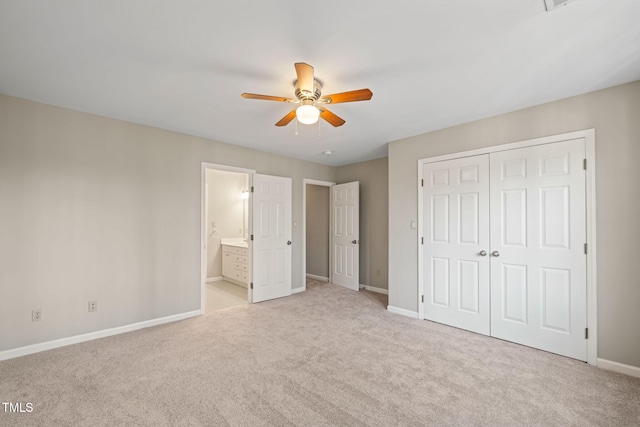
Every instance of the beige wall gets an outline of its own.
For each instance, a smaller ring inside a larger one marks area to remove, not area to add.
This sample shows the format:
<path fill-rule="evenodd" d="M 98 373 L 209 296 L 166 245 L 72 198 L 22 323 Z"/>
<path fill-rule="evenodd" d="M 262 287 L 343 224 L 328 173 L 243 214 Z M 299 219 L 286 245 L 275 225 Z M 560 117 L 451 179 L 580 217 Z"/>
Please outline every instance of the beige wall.
<path fill-rule="evenodd" d="M 335 182 L 335 168 L 158 129 L 0 95 L 0 351 L 200 309 L 201 162 L 207 162 L 254 169 L 259 173 L 293 177 L 293 221 L 302 224 L 302 182 L 304 178 Z M 294 250 L 292 262 L 293 288 L 302 287 L 302 250 Z M 31 323 L 31 309 L 43 309 L 43 321 Z M 98 312 L 87 313 L 88 300 L 98 300 Z M 302 227 L 293 228 L 293 242 L 302 242 Z"/>
<path fill-rule="evenodd" d="M 389 151 L 389 305 L 417 312 L 418 291 L 417 280 L 417 231 L 410 228 L 410 221 L 417 220 L 417 160 L 434 156 L 591 128 L 596 130 L 596 199 L 598 315 L 598 357 L 634 366 L 640 367 L 640 309 L 640 290 L 637 267 L 638 245 L 640 238 L 640 200 L 638 186 L 640 173 L 640 81 L 631 83 L 413 137 L 390 143 Z"/>
<path fill-rule="evenodd" d="M 329 277 L 329 200 L 330 187 L 307 184 L 306 195 L 306 273 L 326 278 Z"/>
<path fill-rule="evenodd" d="M 381 158 L 374 160 L 338 167 L 337 174 L 337 183 L 343 183 L 355 181 L 360 181 L 360 284 L 378 288 L 387 289 L 388 261 L 388 204 L 389 200 L 388 183 L 388 158 Z"/>

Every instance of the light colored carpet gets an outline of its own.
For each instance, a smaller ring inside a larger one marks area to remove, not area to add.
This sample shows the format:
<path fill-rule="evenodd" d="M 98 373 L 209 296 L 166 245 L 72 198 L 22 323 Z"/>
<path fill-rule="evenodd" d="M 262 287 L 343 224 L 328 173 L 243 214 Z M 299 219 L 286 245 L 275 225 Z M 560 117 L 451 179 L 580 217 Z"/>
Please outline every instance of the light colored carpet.
<path fill-rule="evenodd" d="M 430 322 L 411 319 L 386 312 L 379 298 L 368 292 L 353 292 L 331 284 L 310 284 L 307 291 L 287 298 L 256 304 L 247 304 L 196 318 L 0 362 L 0 397 L 3 402 L 33 402 L 33 413 L 11 414 L 0 412 L 0 425 L 173 426 L 246 426 L 463 425 L 509 426 L 529 425 L 622 426 L 640 425 L 640 379 L 605 371 L 577 361 Z"/>
<path fill-rule="evenodd" d="M 247 289 L 233 283 L 224 280 L 220 281 L 206 283 L 205 287 L 206 291 L 205 298 L 205 311 L 208 313 L 236 306 L 246 304 L 248 299 Z"/>

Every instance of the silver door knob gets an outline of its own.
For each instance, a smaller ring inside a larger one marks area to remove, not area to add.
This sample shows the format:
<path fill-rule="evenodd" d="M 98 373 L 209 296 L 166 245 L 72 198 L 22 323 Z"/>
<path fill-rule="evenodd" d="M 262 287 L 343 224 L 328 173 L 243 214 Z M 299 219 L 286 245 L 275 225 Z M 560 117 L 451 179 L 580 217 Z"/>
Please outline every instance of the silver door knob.
<path fill-rule="evenodd" d="M 287 241 L 287 245 L 291 245 L 293 243 L 291 241 Z"/>
<path fill-rule="evenodd" d="M 490 254 L 494 257 L 499 257 L 500 255 L 499 251 L 494 251 Z"/>
<path fill-rule="evenodd" d="M 359 242 L 356 240 L 354 240 L 350 243 L 356 244 Z"/>
<path fill-rule="evenodd" d="M 477 254 L 483 257 L 487 255 L 487 252 L 484 250 L 482 250 Z"/>

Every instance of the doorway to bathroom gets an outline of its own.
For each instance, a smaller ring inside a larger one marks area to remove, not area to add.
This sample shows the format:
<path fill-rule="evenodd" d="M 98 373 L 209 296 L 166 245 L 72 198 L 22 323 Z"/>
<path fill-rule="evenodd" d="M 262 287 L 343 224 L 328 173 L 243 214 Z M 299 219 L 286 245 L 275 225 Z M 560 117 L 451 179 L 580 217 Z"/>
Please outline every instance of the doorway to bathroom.
<path fill-rule="evenodd" d="M 202 311 L 208 313 L 247 303 L 250 299 L 249 293 L 251 278 L 251 256 L 248 241 L 250 234 L 250 193 L 252 175 L 255 171 L 220 165 L 207 165 L 204 170 L 203 237 L 205 250 L 203 263 L 204 293 L 202 300 Z"/>

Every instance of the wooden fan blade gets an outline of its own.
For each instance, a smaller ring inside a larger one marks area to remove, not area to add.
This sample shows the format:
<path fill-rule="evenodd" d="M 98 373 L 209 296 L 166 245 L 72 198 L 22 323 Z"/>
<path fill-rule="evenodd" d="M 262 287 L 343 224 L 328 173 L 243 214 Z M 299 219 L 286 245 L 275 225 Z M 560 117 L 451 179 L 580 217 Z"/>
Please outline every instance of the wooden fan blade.
<path fill-rule="evenodd" d="M 285 126 L 291 122 L 296 116 L 296 109 L 293 109 L 293 110 L 283 117 L 280 121 L 276 123 L 276 126 Z"/>
<path fill-rule="evenodd" d="M 342 126 L 345 122 L 346 121 L 328 110 L 324 108 L 320 108 L 320 117 L 321 117 L 335 127 L 337 127 Z"/>
<path fill-rule="evenodd" d="M 306 63 L 295 63 L 295 67 L 298 80 L 298 86 L 301 91 L 305 92 L 314 93 L 314 68 Z"/>
<path fill-rule="evenodd" d="M 243 93 L 240 95 L 244 98 L 249 99 L 267 100 L 271 101 L 286 102 L 295 102 L 295 100 L 289 98 L 274 96 L 256 94 L 248 93 Z"/>
<path fill-rule="evenodd" d="M 331 104 L 349 102 L 370 100 L 373 94 L 369 88 L 362 89 L 329 95 L 321 97 L 320 102 Z"/>

